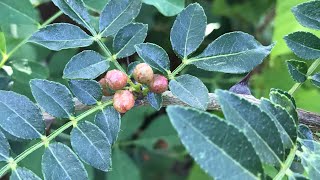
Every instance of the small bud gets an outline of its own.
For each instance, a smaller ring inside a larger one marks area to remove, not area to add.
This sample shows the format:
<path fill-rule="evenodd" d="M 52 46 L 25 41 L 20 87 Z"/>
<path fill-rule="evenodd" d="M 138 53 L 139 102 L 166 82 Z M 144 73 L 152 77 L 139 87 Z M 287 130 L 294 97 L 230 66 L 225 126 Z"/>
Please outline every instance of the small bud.
<path fill-rule="evenodd" d="M 135 100 L 133 94 L 128 90 L 120 90 L 116 92 L 113 98 L 113 105 L 116 110 L 121 113 L 124 113 L 131 109 L 134 105 L 135 104 Z"/>
<path fill-rule="evenodd" d="M 168 89 L 168 81 L 166 77 L 158 74 L 155 74 L 153 78 L 153 79 L 149 85 L 149 87 L 150 91 L 155 93 L 160 94 L 164 92 Z"/>
<path fill-rule="evenodd" d="M 133 75 L 134 79 L 138 82 L 144 84 L 148 84 L 152 81 L 153 77 L 154 73 L 153 75 L 153 71 L 152 69 L 148 64 L 144 63 L 141 63 L 137 65 L 134 70 Z"/>
<path fill-rule="evenodd" d="M 126 86 L 128 78 L 126 74 L 118 70 L 110 70 L 112 71 L 108 71 L 105 77 L 108 87 L 113 90 L 118 90 L 122 89 Z"/>
<path fill-rule="evenodd" d="M 107 85 L 106 79 L 104 78 L 103 78 L 99 80 L 99 82 L 102 88 L 103 94 L 105 96 L 111 96 L 112 95 L 112 91 L 111 90 Z"/>

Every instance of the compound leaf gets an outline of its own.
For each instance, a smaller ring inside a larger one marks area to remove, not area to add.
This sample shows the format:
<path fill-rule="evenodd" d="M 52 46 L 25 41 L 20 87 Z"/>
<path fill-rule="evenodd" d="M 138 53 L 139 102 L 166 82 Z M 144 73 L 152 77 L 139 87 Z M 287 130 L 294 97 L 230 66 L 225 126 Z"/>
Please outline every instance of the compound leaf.
<path fill-rule="evenodd" d="M 29 139 L 40 138 L 44 134 L 45 126 L 40 109 L 35 105 L 26 97 L 13 92 L 5 91 L 0 91 L 0 113 L 1 111 L 0 125 L 3 129 L 12 135 L 24 139 Z"/>
<path fill-rule="evenodd" d="M 54 82 L 46 80 L 43 80 L 35 79 L 30 81 L 30 85 L 32 93 L 35 99 L 39 105 L 40 106 L 48 113 L 53 116 L 59 118 L 69 118 L 73 115 L 74 111 L 74 104 L 71 93 L 70 92 L 67 88 L 67 87 L 59 83 Z"/>
<path fill-rule="evenodd" d="M 82 163 L 74 153 L 69 147 L 61 143 L 51 143 L 46 149 L 43 155 L 42 160 L 42 170 L 44 177 L 44 179 L 49 180 L 54 180 L 61 179 L 62 177 L 69 180 L 73 179 L 82 180 L 86 180 L 88 179 L 88 175 Z"/>
<path fill-rule="evenodd" d="M 31 42 L 36 43 L 45 47 L 51 50 L 59 51 L 59 50 L 71 48 L 81 47 L 85 47 L 91 45 L 94 41 L 92 37 L 87 34 L 77 26 L 71 24 L 65 23 L 54 23 L 56 24 L 52 24 L 48 25 L 34 33 L 30 39 L 28 40 Z"/>

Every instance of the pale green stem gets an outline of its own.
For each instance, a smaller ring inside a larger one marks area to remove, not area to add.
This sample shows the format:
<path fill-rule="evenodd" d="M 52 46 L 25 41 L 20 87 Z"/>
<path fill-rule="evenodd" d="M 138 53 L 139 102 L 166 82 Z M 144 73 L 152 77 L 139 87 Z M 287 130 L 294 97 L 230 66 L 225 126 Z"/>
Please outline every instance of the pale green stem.
<path fill-rule="evenodd" d="M 315 71 L 320 64 L 320 59 L 316 59 L 318 60 L 315 60 L 309 68 L 306 75 L 308 77 Z M 303 83 L 295 83 L 292 88 L 287 92 L 292 95 Z"/>
<path fill-rule="evenodd" d="M 296 154 L 297 149 L 297 145 L 295 145 L 293 149 L 292 148 L 285 162 L 282 166 L 280 170 L 276 176 L 275 176 L 274 180 L 282 180 L 284 176 L 285 176 L 287 171 L 290 171 L 289 167 L 290 168 Z"/>
<path fill-rule="evenodd" d="M 112 101 L 106 101 L 108 102 L 101 103 L 98 105 L 81 114 L 72 120 L 62 126 L 47 137 L 44 136 L 41 141 L 29 148 L 16 157 L 13 162 L 11 162 L 6 165 L 1 169 L 0 170 L 0 177 L 1 177 L 8 171 L 12 168 L 11 164 L 17 164 L 21 161 L 26 157 L 35 151 L 43 146 L 46 146 L 54 139 L 60 134 L 64 131 L 69 128 L 73 125 L 76 125 L 77 122 L 94 113 L 97 111 L 102 109 L 107 106 L 112 104 Z"/>
<path fill-rule="evenodd" d="M 31 35 L 29 36 L 24 39 L 12 49 L 9 53 L 5 54 L 2 55 L 2 59 L 0 63 L 0 69 L 4 66 L 7 61 L 20 47 L 28 42 L 28 39 L 33 35 Z M 55 20 L 55 19 L 61 15 L 63 14 L 61 13 L 63 12 L 59 11 L 50 18 L 43 23 L 43 24 L 38 27 L 41 28 L 49 24 Z"/>

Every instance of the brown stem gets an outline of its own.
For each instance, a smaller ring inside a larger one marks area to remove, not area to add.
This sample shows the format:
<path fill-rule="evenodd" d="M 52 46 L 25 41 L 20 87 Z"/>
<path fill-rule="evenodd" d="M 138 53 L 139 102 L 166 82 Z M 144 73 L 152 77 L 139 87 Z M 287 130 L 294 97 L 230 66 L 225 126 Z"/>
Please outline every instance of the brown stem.
<path fill-rule="evenodd" d="M 308 125 L 312 130 L 320 130 L 320 115 L 312 112 L 307 111 L 302 109 L 298 109 L 298 113 L 300 121 L 300 123 Z M 188 105 L 184 103 L 176 97 L 169 91 L 166 91 L 163 95 L 163 101 L 162 105 L 165 107 L 169 105 L 177 105 L 188 106 Z M 210 101 L 209 100 L 208 110 L 221 110 L 220 106 L 218 103 L 216 95 L 213 93 L 209 93 L 209 97 Z M 74 99 L 75 103 L 76 110 L 85 110 L 90 109 L 90 106 L 88 106 L 81 104 L 76 98 L 75 101 Z M 258 104 L 260 103 L 260 100 L 259 100 L 254 97 L 250 95 L 238 95 L 248 100 L 253 103 Z M 45 113 L 44 114 L 44 119 L 47 121 L 45 122 L 52 121 L 55 119 L 53 117 Z M 139 105 L 147 105 L 148 101 L 145 99 L 141 101 Z M 102 101 L 106 101 L 112 99 L 112 97 L 104 97 Z"/>

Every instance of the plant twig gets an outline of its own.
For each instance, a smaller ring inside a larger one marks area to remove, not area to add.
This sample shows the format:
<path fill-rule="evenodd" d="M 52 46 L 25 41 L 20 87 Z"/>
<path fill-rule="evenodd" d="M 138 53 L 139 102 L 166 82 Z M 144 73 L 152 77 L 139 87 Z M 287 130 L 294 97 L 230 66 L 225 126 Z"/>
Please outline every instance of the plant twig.
<path fill-rule="evenodd" d="M 318 114 L 301 109 L 298 109 L 298 114 L 300 121 L 300 123 L 308 125 L 311 129 L 316 130 L 320 130 L 320 114 Z M 166 91 L 163 95 L 163 101 L 162 106 L 165 107 L 171 105 L 177 105 L 188 106 L 187 104 L 183 102 L 173 95 L 170 91 Z M 209 101 L 208 110 L 221 110 L 220 106 L 217 100 L 217 96 L 213 93 L 209 93 Z M 85 110 L 90 109 L 90 106 L 86 106 L 81 103 L 75 98 L 74 100 L 75 102 L 76 110 Z M 254 96 L 248 95 L 238 95 L 241 97 L 246 99 L 255 104 L 259 104 L 260 100 L 255 98 Z M 49 121 L 54 119 L 53 117 L 45 113 L 44 118 L 46 121 L 50 120 Z M 139 103 L 140 106 L 149 104 L 146 98 Z M 108 97 L 104 97 L 102 101 L 107 101 L 112 99 L 112 95 Z"/>

